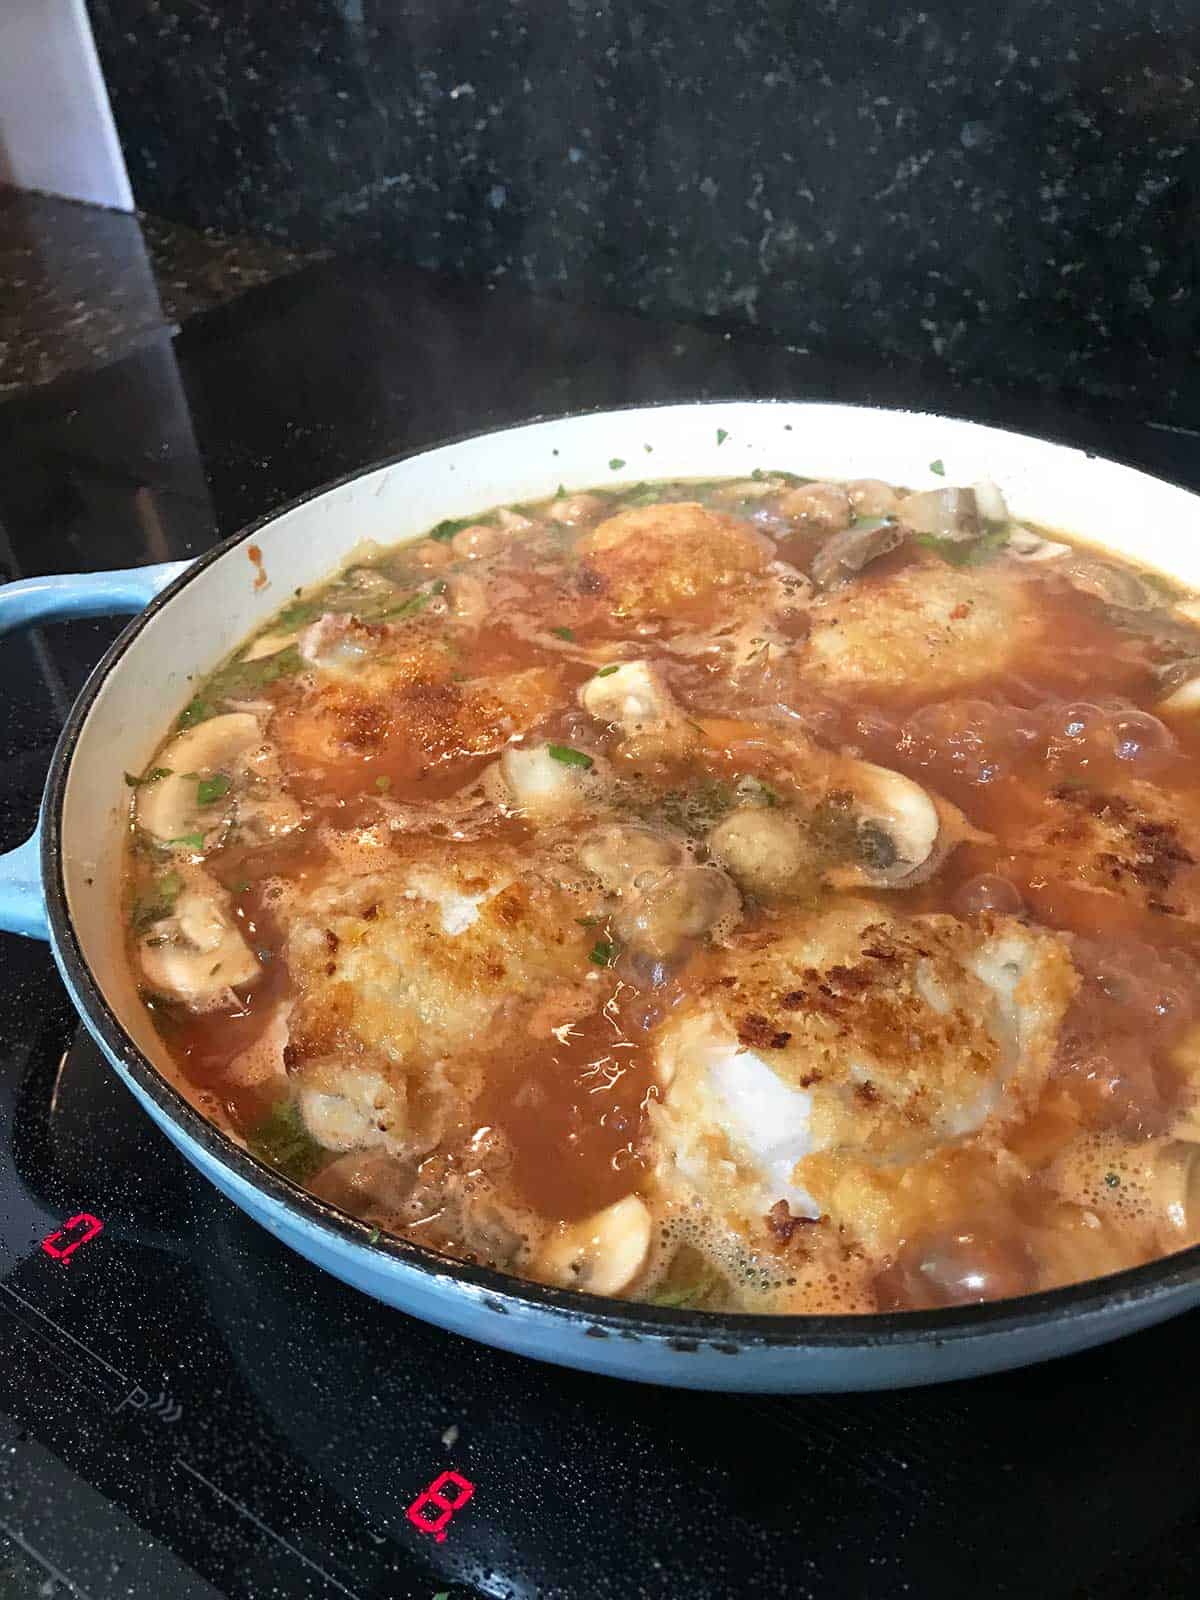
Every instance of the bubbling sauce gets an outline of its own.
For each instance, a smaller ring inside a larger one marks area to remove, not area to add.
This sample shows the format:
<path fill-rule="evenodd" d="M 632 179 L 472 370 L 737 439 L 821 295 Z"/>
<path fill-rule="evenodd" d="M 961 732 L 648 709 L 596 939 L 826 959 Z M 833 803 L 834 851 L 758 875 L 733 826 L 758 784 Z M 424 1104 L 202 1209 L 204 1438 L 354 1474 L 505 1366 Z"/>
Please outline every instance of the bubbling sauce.
<path fill-rule="evenodd" d="M 489 511 L 395 548 L 372 547 L 326 585 L 299 593 L 199 688 L 132 789 L 124 892 L 129 957 L 166 1050 L 199 1104 L 259 1159 L 376 1228 L 455 1257 L 554 1284 L 677 1307 L 799 1313 L 932 1307 L 1012 1296 L 1147 1262 L 1200 1238 L 1200 604 L 1164 580 L 1012 519 L 994 485 L 913 493 L 873 480 L 838 485 L 761 471 L 745 481 L 657 482 Z"/>

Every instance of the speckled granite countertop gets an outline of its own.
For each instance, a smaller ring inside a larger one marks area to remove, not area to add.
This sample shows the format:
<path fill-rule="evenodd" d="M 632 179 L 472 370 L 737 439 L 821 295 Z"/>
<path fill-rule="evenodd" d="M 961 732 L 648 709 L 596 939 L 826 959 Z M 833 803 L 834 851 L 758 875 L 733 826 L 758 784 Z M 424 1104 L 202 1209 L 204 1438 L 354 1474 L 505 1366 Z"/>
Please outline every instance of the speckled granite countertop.
<path fill-rule="evenodd" d="M 206 230 L 202 232 L 150 216 L 135 216 L 53 197 L 0 187 L 0 398 L 121 356 L 154 332 L 177 327 L 193 314 L 235 298 L 244 291 L 295 271 L 319 255 Z"/>

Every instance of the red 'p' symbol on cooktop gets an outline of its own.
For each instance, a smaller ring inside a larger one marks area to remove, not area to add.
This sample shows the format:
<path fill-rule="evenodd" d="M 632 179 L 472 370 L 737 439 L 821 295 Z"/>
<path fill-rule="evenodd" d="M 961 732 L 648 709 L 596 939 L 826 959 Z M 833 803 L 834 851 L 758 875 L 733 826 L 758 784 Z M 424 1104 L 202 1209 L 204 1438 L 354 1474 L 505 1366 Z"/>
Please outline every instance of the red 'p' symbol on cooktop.
<path fill-rule="evenodd" d="M 74 1251 L 100 1233 L 103 1227 L 102 1221 L 89 1213 L 79 1213 L 72 1217 L 60 1228 L 41 1241 L 42 1248 L 52 1257 L 66 1264 Z M 76 1230 L 74 1237 L 69 1237 Z"/>
<path fill-rule="evenodd" d="M 407 1509 L 407 1518 L 422 1532 L 432 1534 L 437 1542 L 442 1543 L 446 1537 L 445 1530 L 452 1517 L 474 1494 L 474 1485 L 455 1471 L 447 1471 L 440 1474 L 414 1501 Z M 443 1489 L 452 1488 L 457 1491 L 453 1497 L 444 1494 Z"/>

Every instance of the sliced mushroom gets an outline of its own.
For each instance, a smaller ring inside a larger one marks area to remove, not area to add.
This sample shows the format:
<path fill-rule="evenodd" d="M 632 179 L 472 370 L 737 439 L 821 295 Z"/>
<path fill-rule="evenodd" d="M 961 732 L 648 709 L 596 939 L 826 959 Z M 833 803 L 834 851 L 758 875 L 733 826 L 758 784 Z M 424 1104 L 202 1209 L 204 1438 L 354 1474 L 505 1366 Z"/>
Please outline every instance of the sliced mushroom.
<path fill-rule="evenodd" d="M 742 888 L 762 900 L 770 901 L 787 897 L 805 882 L 813 882 L 814 852 L 797 817 L 789 810 L 754 807 L 735 810 L 714 828 L 707 838 L 708 848 L 714 859 L 727 869 Z"/>
<path fill-rule="evenodd" d="M 677 867 L 656 878 L 647 888 L 623 902 L 614 917 L 614 928 L 623 944 L 655 962 L 668 962 L 685 952 L 692 942 L 707 935 L 720 938 L 732 931 L 741 916 L 741 900 L 733 883 L 724 871 L 713 864 Z"/>
<path fill-rule="evenodd" d="M 473 523 L 459 530 L 450 540 L 450 548 L 455 556 L 461 559 L 476 560 L 493 555 L 508 541 L 500 529 L 484 523 Z"/>
<path fill-rule="evenodd" d="M 828 589 L 846 582 L 874 560 L 896 548 L 904 537 L 904 531 L 897 521 L 870 517 L 832 536 L 818 551 L 811 564 L 811 577 L 819 587 Z"/>
<path fill-rule="evenodd" d="M 981 532 L 981 519 L 974 489 L 968 488 L 945 488 L 911 494 L 900 500 L 896 514 L 903 525 L 914 532 L 956 542 L 977 539 Z"/>
<path fill-rule="evenodd" d="M 289 1040 L 289 1020 L 292 1009 L 291 1002 L 282 1002 L 274 1008 L 265 1028 L 254 1042 L 232 1059 L 226 1074 L 230 1081 L 241 1086 L 259 1088 L 270 1085 L 282 1090 L 286 1083 L 287 1073 L 284 1053 Z"/>
<path fill-rule="evenodd" d="M 399 592 L 397 583 L 373 566 L 361 566 L 349 570 L 342 581 L 344 587 L 356 592 L 379 596 Z"/>
<path fill-rule="evenodd" d="M 403 1137 L 405 1129 L 406 1098 L 402 1081 L 398 1088 L 377 1071 L 330 1060 L 312 1063 L 304 1069 L 298 1093 L 299 1109 L 307 1131 L 324 1148 L 341 1152 L 379 1147 L 394 1151 Z"/>
<path fill-rule="evenodd" d="M 1196 675 L 1185 678 L 1176 685 L 1169 694 L 1160 701 L 1155 708 L 1158 712 L 1173 715 L 1192 715 L 1200 710 L 1200 663 L 1191 663 Z"/>
<path fill-rule="evenodd" d="M 983 841 L 988 837 L 971 827 L 958 809 L 899 773 L 861 760 L 848 760 L 844 769 L 846 788 L 833 793 L 848 792 L 857 836 L 858 863 L 837 865 L 825 875 L 828 882 L 839 887 L 867 886 L 897 889 L 917 885 L 932 876 L 956 845 L 967 840 Z"/>
<path fill-rule="evenodd" d="M 805 525 L 835 531 L 848 527 L 853 515 L 850 499 L 845 488 L 839 484 L 817 482 L 799 486 L 782 495 L 777 503 L 782 514 Z"/>
<path fill-rule="evenodd" d="M 584 809 L 603 783 L 603 765 L 599 758 L 591 757 L 587 766 L 581 761 L 561 760 L 552 755 L 548 744 L 509 747 L 500 757 L 497 767 L 505 788 L 504 801 L 539 819 L 562 817 Z"/>
<path fill-rule="evenodd" d="M 255 716 L 240 711 L 210 718 L 176 737 L 160 754 L 159 762 L 169 775 L 142 786 L 138 791 L 137 820 L 140 826 L 163 844 L 205 836 L 226 819 L 233 802 L 223 793 L 212 793 L 221 786 L 210 782 L 222 775 L 229 779 L 243 755 L 261 740 L 260 724 Z"/>
<path fill-rule="evenodd" d="M 617 724 L 627 736 L 636 738 L 667 733 L 688 725 L 682 711 L 656 669 L 643 659 L 620 664 L 615 670 L 605 669 L 582 686 L 578 694 L 582 708 L 597 719 Z"/>
<path fill-rule="evenodd" d="M 257 638 L 239 659 L 244 662 L 249 663 L 277 654 L 296 642 L 298 635 L 295 631 L 286 633 L 266 633 Z"/>
<path fill-rule="evenodd" d="M 1131 570 L 1087 556 L 1074 554 L 1057 568 L 1075 588 L 1092 595 L 1108 605 L 1128 611 L 1141 612 L 1162 609 L 1165 597 Z"/>
<path fill-rule="evenodd" d="M 216 885 L 201 887 L 199 877 L 195 885 L 180 893 L 172 915 L 153 924 L 139 944 L 139 960 L 148 986 L 157 994 L 181 1002 L 196 1012 L 221 1009 L 238 1002 L 234 989 L 254 983 L 261 974 L 260 964 L 222 904 Z"/>
<path fill-rule="evenodd" d="M 721 503 L 734 504 L 744 501 L 764 498 L 784 488 L 786 480 L 777 476 L 764 475 L 756 479 L 742 479 L 723 484 L 712 492 L 711 499 Z"/>
<path fill-rule="evenodd" d="M 1010 515 L 1007 505 L 998 486 L 990 480 L 981 480 L 972 485 L 978 516 L 985 522 L 994 526 L 1002 526 L 1009 523 Z"/>
<path fill-rule="evenodd" d="M 441 540 L 425 539 L 409 547 L 405 553 L 408 560 L 426 572 L 438 571 L 450 565 L 454 558 L 450 549 Z"/>
<path fill-rule="evenodd" d="M 885 517 L 894 514 L 899 498 L 894 488 L 881 480 L 869 479 L 859 479 L 846 484 L 846 491 L 855 516 L 862 518 L 871 517 Z"/>
<path fill-rule="evenodd" d="M 607 894 L 622 895 L 648 888 L 663 873 L 682 863 L 685 854 L 682 840 L 646 825 L 619 823 L 609 823 L 598 827 L 584 837 L 576 853 L 582 866 L 597 878 Z"/>
<path fill-rule="evenodd" d="M 599 512 L 606 503 L 600 496 L 583 493 L 556 498 L 546 509 L 546 515 L 553 521 L 568 526 L 574 526 Z"/>
<path fill-rule="evenodd" d="M 628 1287 L 644 1265 L 650 1246 L 652 1222 L 649 1210 L 639 1198 L 631 1194 L 578 1223 L 565 1225 L 544 1245 L 538 1265 L 551 1283 L 601 1295 L 616 1295 Z"/>
<path fill-rule="evenodd" d="M 257 842 L 270 843 L 283 838 L 302 825 L 304 819 L 302 807 L 294 797 L 281 790 L 261 796 L 253 795 L 239 798 L 235 808 L 237 825 Z"/>
<path fill-rule="evenodd" d="M 1007 554 L 1018 560 L 1033 563 L 1055 560 L 1064 555 L 1070 554 L 1072 547 L 1068 544 L 1051 541 L 1018 524 L 1011 529 L 1004 548 Z"/>

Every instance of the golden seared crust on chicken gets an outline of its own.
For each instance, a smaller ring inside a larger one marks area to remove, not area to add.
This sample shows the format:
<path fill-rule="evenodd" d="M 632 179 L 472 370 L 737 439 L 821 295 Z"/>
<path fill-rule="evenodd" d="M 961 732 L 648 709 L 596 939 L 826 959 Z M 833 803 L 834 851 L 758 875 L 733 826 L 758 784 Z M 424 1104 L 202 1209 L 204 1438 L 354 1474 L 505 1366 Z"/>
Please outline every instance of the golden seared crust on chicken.
<path fill-rule="evenodd" d="M 1150 783 L 1132 780 L 1118 793 L 1080 784 L 1061 784 L 1043 802 L 1045 818 L 1018 842 L 1019 851 L 1044 859 L 1048 878 L 1122 896 L 1158 913 L 1196 920 L 1200 917 L 1200 828 L 1194 816 L 1194 805 L 1168 795 Z"/>
<path fill-rule="evenodd" d="M 505 746 L 513 736 L 529 729 L 561 700 L 558 668 L 536 667 L 487 679 L 460 680 L 453 653 L 439 641 L 420 639 L 402 646 L 384 644 L 357 673 L 314 671 L 312 689 L 295 705 L 275 716 L 272 728 L 281 746 L 296 763 L 320 765 L 375 755 L 389 749 L 413 752 L 431 763 L 463 755 L 487 754 Z"/>
<path fill-rule="evenodd" d="M 586 590 L 606 595 L 614 611 L 638 618 L 687 616 L 726 592 L 743 590 L 751 580 L 765 572 L 773 556 L 770 547 L 744 521 L 687 501 L 633 509 L 608 519 L 580 541 L 581 583 Z"/>
<path fill-rule="evenodd" d="M 293 1053 L 318 1057 L 350 1048 L 376 1050 L 392 1062 L 417 1063 L 451 1055 L 462 1061 L 490 1044 L 488 1030 L 502 1016 L 511 1023 L 523 1007 L 533 1008 L 551 986 L 588 979 L 590 934 L 574 920 L 577 908 L 569 896 L 503 847 L 430 850 L 428 838 L 409 860 L 365 834 L 358 849 L 344 841 L 331 862 L 303 888 L 288 889 L 279 913 L 288 923 L 287 960 L 299 993 L 291 1029 Z"/>
<path fill-rule="evenodd" d="M 1047 1077 L 1061 1018 L 1078 983 L 1064 942 L 1007 918 L 984 918 L 969 925 L 947 916 L 894 917 L 874 904 L 854 899 L 821 914 L 796 914 L 730 944 L 696 994 L 665 1026 L 658 1051 L 664 1103 L 654 1113 L 662 1176 L 670 1183 L 672 1168 L 727 1213 L 763 1216 L 782 1198 L 794 1214 L 814 1217 L 831 1210 L 834 1162 L 852 1161 L 860 1170 L 904 1168 L 965 1140 L 992 1146 L 1005 1125 L 1030 1112 Z"/>
<path fill-rule="evenodd" d="M 854 586 L 823 595 L 811 604 L 811 636 L 798 658 L 801 672 L 817 685 L 852 686 L 888 692 L 900 687 L 908 697 L 929 697 L 1010 668 L 1037 635 L 1041 626 L 1026 602 L 1024 579 L 1018 574 L 962 570 L 934 558 L 883 577 L 870 576 Z"/>

